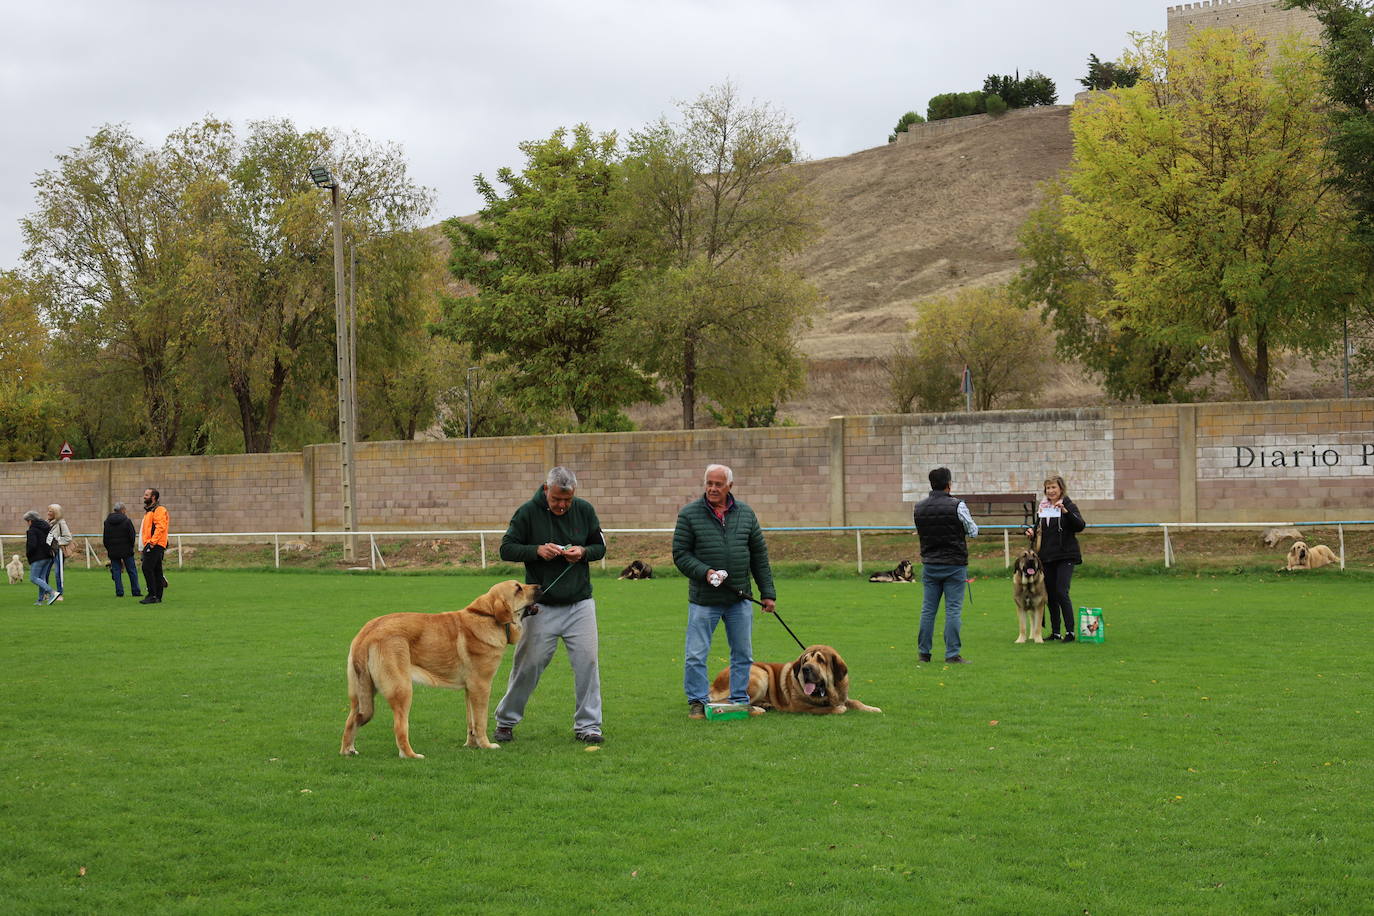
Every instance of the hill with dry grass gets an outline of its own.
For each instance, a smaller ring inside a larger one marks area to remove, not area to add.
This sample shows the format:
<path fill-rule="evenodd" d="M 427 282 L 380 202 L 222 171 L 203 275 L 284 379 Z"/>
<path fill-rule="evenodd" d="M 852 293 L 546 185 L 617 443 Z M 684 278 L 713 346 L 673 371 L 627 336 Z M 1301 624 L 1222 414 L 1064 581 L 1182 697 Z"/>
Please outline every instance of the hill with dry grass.
<path fill-rule="evenodd" d="M 887 379 L 878 363 L 904 336 L 919 300 L 965 287 L 1006 282 L 1018 270 L 1017 232 L 1038 199 L 1039 185 L 1068 166 L 1072 150 L 1068 105 L 1026 110 L 958 133 L 904 142 L 796 165 L 808 191 L 820 206 L 821 236 L 793 262 L 826 295 L 825 306 L 800 346 L 810 360 L 808 391 L 782 407 L 783 417 L 802 424 L 822 423 L 828 416 L 890 412 Z M 673 427 L 678 412 L 670 405 L 634 410 L 631 415 L 644 428 Z M 1060 381 L 1065 401 L 1092 401 L 1100 394 L 1069 370 Z"/>
<path fill-rule="evenodd" d="M 913 301 L 969 286 L 1003 282 L 1017 271 L 1017 232 L 1037 199 L 1037 187 L 1068 166 L 1072 150 L 1068 106 L 1031 109 L 956 134 L 887 145 L 850 155 L 798 164 L 807 188 L 821 206 L 822 235 L 794 264 L 827 295 L 825 312 L 802 342 L 807 355 L 820 360 L 868 358 L 887 351 L 914 314 Z"/>

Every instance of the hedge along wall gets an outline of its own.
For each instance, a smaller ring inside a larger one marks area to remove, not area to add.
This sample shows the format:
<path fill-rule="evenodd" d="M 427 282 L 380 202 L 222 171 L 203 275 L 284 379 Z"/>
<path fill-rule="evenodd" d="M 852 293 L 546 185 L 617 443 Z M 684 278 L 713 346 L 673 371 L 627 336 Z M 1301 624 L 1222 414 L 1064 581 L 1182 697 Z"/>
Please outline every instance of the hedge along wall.
<path fill-rule="evenodd" d="M 679 506 L 700 495 L 703 468 L 716 460 L 733 466 L 737 496 L 755 508 L 766 526 L 909 525 L 912 502 L 926 495 L 926 471 L 942 463 L 953 470 L 956 493 L 1021 493 L 1038 491 L 1045 475 L 1060 473 L 1091 522 L 1162 521 L 1173 522 L 1374 519 L 1374 399 L 838 417 L 824 426 L 370 443 L 359 444 L 356 473 L 359 526 L 364 529 L 503 529 L 515 507 L 533 493 L 549 467 L 561 463 L 579 474 L 580 495 L 592 501 L 607 528 L 671 528 Z M 113 501 L 124 501 L 137 520 L 143 487 L 156 486 L 171 513 L 173 533 L 338 530 L 341 517 L 337 445 L 316 445 L 297 453 L 0 464 L 0 531 L 21 532 L 23 511 L 59 501 L 75 532 L 96 534 Z"/>

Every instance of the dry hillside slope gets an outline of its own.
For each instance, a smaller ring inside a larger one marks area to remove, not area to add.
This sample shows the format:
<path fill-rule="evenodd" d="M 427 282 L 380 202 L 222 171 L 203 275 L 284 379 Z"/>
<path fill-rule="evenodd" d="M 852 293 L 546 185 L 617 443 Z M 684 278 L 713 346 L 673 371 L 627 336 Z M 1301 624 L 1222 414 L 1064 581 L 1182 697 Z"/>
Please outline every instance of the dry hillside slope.
<path fill-rule="evenodd" d="M 1068 105 L 1028 110 L 957 134 L 878 147 L 850 155 L 799 164 L 808 188 L 822 206 L 823 235 L 794 262 L 828 296 L 824 311 L 802 343 L 811 358 L 825 361 L 870 358 L 887 353 L 913 316 L 912 301 L 967 286 L 1002 282 L 1017 269 L 1017 231 L 1037 199 L 1037 186 L 1068 166 L 1072 150 Z"/>

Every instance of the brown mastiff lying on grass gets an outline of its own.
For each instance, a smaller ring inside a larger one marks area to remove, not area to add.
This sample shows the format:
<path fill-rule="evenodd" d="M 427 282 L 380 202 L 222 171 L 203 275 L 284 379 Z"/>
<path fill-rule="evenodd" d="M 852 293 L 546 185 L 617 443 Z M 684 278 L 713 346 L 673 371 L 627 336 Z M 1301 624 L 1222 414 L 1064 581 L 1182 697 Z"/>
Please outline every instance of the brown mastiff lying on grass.
<path fill-rule="evenodd" d="M 779 711 L 821 714 L 841 714 L 850 709 L 881 713 L 881 708 L 869 706 L 848 696 L 849 679 L 847 665 L 835 649 L 825 645 L 811 645 L 796 660 L 785 663 L 753 663 L 750 670 L 749 695 L 751 704 L 759 710 L 774 709 Z M 729 668 L 716 675 L 711 687 L 710 698 L 713 703 L 728 700 L 730 691 Z"/>

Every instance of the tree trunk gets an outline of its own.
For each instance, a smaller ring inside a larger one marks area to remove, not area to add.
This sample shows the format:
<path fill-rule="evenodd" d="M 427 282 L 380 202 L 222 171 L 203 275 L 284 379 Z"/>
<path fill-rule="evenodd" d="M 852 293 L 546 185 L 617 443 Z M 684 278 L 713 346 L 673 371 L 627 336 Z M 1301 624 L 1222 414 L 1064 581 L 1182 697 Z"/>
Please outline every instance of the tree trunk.
<path fill-rule="evenodd" d="M 689 332 L 685 335 L 683 357 L 682 394 L 681 399 L 683 414 L 683 430 L 691 430 L 695 429 L 695 379 L 696 371 L 695 348 L 696 341 L 694 332 Z"/>
<path fill-rule="evenodd" d="M 1242 382 L 1250 399 L 1258 401 L 1269 399 L 1269 375 L 1267 343 L 1262 332 L 1258 335 L 1255 364 L 1253 368 L 1246 356 L 1238 333 L 1229 329 L 1227 335 L 1229 357 L 1233 368 Z"/>

